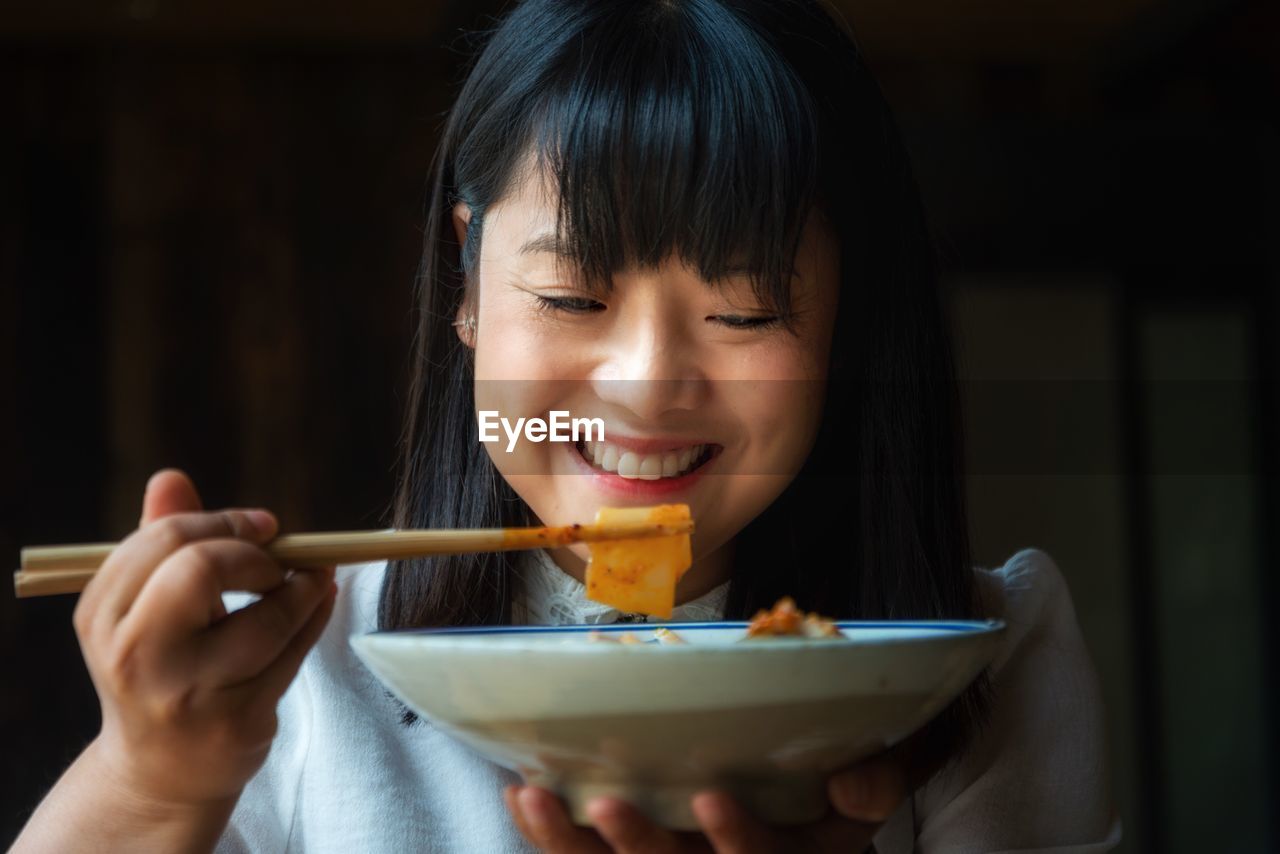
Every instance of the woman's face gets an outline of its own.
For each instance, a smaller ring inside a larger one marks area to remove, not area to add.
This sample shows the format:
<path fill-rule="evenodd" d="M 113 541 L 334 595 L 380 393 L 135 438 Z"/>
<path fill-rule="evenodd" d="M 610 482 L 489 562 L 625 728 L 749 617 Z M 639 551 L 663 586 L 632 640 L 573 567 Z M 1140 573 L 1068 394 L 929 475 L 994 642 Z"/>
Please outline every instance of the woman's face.
<path fill-rule="evenodd" d="M 794 321 L 788 328 L 760 305 L 745 274 L 713 285 L 674 257 L 656 269 L 630 269 L 615 275 L 607 296 L 586 292 L 571 262 L 554 253 L 555 197 L 539 181 L 526 181 L 486 212 L 476 280 L 458 318 L 475 317 L 475 329 L 460 328 L 460 337 L 474 349 L 477 411 L 495 411 L 514 426 L 519 418 L 549 418 L 553 410 L 603 421 L 605 441 L 596 443 L 517 440 L 512 451 L 504 428 L 495 430 L 500 440 L 485 445 L 498 470 L 545 525 L 591 521 L 600 507 L 688 503 L 695 521 L 694 566 L 681 582 L 678 597 L 697 595 L 724 580 L 728 541 L 779 496 L 801 467 L 815 439 L 821 413 L 838 291 L 838 244 L 815 216 L 805 228 L 792 282 Z M 560 566 L 580 578 L 585 548 L 555 554 Z M 471 211 L 459 204 L 453 216 L 461 241 Z"/>

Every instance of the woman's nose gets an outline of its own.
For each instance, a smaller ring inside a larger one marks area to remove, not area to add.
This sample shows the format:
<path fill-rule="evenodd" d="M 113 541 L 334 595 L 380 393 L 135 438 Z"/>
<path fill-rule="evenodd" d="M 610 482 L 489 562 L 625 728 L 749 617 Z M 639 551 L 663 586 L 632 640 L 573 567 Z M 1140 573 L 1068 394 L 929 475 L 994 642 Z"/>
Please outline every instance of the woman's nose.
<path fill-rule="evenodd" d="M 607 344 L 604 357 L 592 375 L 593 391 L 599 399 L 629 410 L 641 421 L 655 422 L 671 410 L 692 410 L 703 404 L 707 395 L 709 381 L 699 360 L 694 343 L 681 335 L 674 325 L 655 317 L 630 323 L 618 330 Z"/>

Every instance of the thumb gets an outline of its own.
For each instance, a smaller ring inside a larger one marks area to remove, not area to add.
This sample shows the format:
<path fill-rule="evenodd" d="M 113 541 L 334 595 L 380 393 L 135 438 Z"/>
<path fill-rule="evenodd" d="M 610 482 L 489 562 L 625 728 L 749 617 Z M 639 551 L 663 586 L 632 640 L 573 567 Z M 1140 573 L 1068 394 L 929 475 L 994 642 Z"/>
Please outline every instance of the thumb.
<path fill-rule="evenodd" d="M 203 510 L 202 502 L 192 481 L 185 473 L 177 469 L 163 469 L 152 475 L 145 489 L 140 525 L 144 525 L 159 518 L 176 513 L 197 512 Z"/>

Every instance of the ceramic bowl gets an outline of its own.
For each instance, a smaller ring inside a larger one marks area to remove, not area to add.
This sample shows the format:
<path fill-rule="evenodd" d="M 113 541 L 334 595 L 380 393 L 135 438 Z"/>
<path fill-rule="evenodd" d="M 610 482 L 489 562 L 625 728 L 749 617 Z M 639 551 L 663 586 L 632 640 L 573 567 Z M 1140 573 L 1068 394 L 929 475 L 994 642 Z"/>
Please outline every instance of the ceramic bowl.
<path fill-rule="evenodd" d="M 353 648 L 374 674 L 409 707 L 497 763 L 519 772 L 528 783 L 549 788 L 566 801 L 576 822 L 587 824 L 585 804 L 592 796 L 621 796 L 663 825 L 679 830 L 698 827 L 688 804 L 693 793 L 712 786 L 728 791 L 762 820 L 780 824 L 814 821 L 827 809 L 825 778 L 831 771 L 899 742 L 933 717 L 993 660 L 1003 622 L 840 622 L 843 639 L 744 639 L 746 623 L 665 623 L 685 644 L 658 643 L 654 633 L 660 624 L 547 627 L 496 627 L 378 632 L 351 637 Z M 641 642 L 632 645 L 603 641 L 628 633 Z"/>

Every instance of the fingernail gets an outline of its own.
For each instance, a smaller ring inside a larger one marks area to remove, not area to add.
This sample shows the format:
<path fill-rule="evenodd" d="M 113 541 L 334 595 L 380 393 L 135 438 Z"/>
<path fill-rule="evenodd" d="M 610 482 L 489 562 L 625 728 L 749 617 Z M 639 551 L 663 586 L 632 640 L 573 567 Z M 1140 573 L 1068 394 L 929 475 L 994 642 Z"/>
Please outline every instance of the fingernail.
<path fill-rule="evenodd" d="M 549 825 L 546 816 L 537 804 L 537 793 L 527 788 L 518 794 L 517 801 L 519 807 L 526 820 L 535 831 L 546 831 Z"/>
<path fill-rule="evenodd" d="M 864 775 L 856 774 L 843 774 L 835 780 L 833 799 L 837 801 L 836 806 L 847 815 L 856 814 L 867 806 L 870 796 L 870 784 Z"/>
<path fill-rule="evenodd" d="M 264 536 L 270 536 L 274 534 L 276 530 L 277 524 L 273 515 L 269 511 L 255 509 L 246 511 L 245 516 L 248 520 L 259 533 Z"/>
<path fill-rule="evenodd" d="M 717 830 L 725 826 L 728 821 L 728 816 L 719 797 L 712 793 L 703 792 L 695 795 L 691 802 L 691 808 L 699 822 L 706 830 Z"/>
<path fill-rule="evenodd" d="M 585 811 L 592 822 L 598 827 L 602 825 L 613 825 L 619 820 L 619 810 L 611 799 L 604 797 L 593 797 L 585 804 Z"/>

